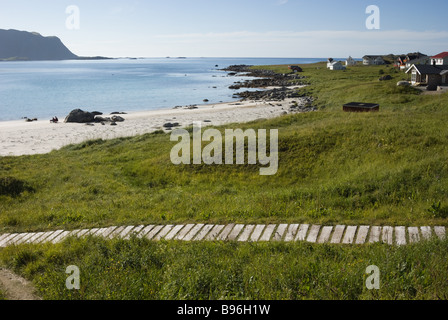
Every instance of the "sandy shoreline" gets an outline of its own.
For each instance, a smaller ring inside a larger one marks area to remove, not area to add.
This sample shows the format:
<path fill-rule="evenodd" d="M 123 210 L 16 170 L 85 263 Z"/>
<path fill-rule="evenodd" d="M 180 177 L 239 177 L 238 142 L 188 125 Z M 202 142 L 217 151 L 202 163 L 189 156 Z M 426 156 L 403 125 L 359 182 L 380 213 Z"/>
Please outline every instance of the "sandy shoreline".
<path fill-rule="evenodd" d="M 126 120 L 115 126 L 96 124 L 92 125 L 64 123 L 52 124 L 47 119 L 34 122 L 27 122 L 23 120 L 0 122 L 0 156 L 16 156 L 48 153 L 70 144 L 75 144 L 94 139 L 110 139 L 133 136 L 149 133 L 162 129 L 165 123 L 179 123 L 181 127 L 189 126 L 195 121 L 201 121 L 204 126 L 248 122 L 259 119 L 277 117 L 289 111 L 292 101 L 296 101 L 300 106 L 302 98 L 295 98 L 282 101 L 244 101 L 215 104 L 200 106 L 196 109 L 169 109 L 139 112 L 130 112 L 122 116 Z"/>

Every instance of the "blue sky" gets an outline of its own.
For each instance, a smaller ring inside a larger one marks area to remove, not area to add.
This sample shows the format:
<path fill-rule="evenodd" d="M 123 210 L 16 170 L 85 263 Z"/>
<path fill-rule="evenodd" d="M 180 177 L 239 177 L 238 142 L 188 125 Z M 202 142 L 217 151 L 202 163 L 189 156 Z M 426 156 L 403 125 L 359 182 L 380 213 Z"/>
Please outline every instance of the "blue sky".
<path fill-rule="evenodd" d="M 448 25 L 446 21 L 448 0 L 407 1 L 389 0 L 350 0 L 342 1 L 316 0 L 312 1 L 294 0 L 125 0 L 0 0 L 0 28 L 34 31 L 46 36 L 57 35 L 76 54 L 84 56 L 101 55 L 115 57 L 163 57 L 167 56 L 210 57 L 331 57 L 360 57 L 366 54 L 406 53 L 416 51 L 432 55 L 448 50 Z M 367 30 L 366 25 L 366 8 L 370 5 L 376 5 L 380 10 L 380 30 Z M 66 27 L 67 14 L 66 9 L 70 4 L 79 7 L 79 29 L 71 30 Z"/>

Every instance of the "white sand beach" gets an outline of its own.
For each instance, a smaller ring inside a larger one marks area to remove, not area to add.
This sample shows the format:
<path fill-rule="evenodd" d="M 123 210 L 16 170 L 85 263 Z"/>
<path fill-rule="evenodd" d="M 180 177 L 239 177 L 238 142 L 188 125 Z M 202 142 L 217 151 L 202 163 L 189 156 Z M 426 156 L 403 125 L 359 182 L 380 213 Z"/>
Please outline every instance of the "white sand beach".
<path fill-rule="evenodd" d="M 190 126 L 194 121 L 202 122 L 203 126 L 247 122 L 259 119 L 266 119 L 279 116 L 288 112 L 293 100 L 301 104 L 301 98 L 295 98 L 282 101 L 252 101 L 234 102 L 200 106 L 196 109 L 174 109 L 139 112 L 129 112 L 121 116 L 126 120 L 114 126 L 97 123 L 93 125 L 66 123 L 62 122 L 55 124 L 50 123 L 49 119 L 32 122 L 26 122 L 25 120 L 0 122 L 0 156 L 16 156 L 48 153 L 70 144 L 75 144 L 94 139 L 111 139 L 139 135 L 163 129 L 163 125 L 168 122 L 177 123 L 182 127 Z"/>

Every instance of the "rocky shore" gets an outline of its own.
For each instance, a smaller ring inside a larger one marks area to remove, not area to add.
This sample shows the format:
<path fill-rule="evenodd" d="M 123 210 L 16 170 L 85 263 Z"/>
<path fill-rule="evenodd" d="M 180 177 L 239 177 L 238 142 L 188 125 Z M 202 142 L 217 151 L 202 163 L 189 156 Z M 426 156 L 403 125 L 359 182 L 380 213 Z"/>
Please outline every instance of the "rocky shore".
<path fill-rule="evenodd" d="M 244 88 L 254 89 L 259 88 L 264 90 L 251 91 L 247 91 L 236 93 L 235 96 L 241 97 L 243 101 L 269 101 L 272 105 L 272 102 L 281 102 L 290 99 L 289 112 L 304 112 L 317 111 L 317 108 L 313 106 L 314 98 L 305 96 L 296 89 L 305 86 L 304 81 L 305 77 L 292 71 L 291 73 L 281 74 L 275 72 L 271 70 L 258 69 L 254 69 L 247 65 L 233 65 L 221 70 L 228 72 L 230 76 L 242 75 L 255 78 L 251 80 L 247 80 L 243 82 L 237 82 L 228 88 L 237 90 Z"/>
<path fill-rule="evenodd" d="M 251 69 L 251 66 L 245 65 L 233 65 L 221 70 L 228 72 L 230 76 L 231 75 L 243 74 L 245 76 L 256 78 L 261 78 L 259 79 L 248 80 L 244 82 L 235 82 L 235 84 L 229 87 L 230 89 L 253 88 L 278 87 L 287 87 L 297 85 L 303 85 L 302 81 L 305 77 L 293 72 L 286 74 L 280 74 L 270 70 L 256 69 Z"/>

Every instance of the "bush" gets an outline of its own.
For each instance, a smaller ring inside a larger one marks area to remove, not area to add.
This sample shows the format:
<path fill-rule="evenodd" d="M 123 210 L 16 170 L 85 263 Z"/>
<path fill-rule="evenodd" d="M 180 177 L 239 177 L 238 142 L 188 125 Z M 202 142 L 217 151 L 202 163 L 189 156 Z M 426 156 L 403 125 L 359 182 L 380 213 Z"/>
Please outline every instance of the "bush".
<path fill-rule="evenodd" d="M 32 192 L 34 190 L 24 181 L 20 180 L 13 177 L 0 177 L 0 195 L 12 196 L 15 197 L 21 194 L 26 191 Z"/>

